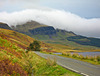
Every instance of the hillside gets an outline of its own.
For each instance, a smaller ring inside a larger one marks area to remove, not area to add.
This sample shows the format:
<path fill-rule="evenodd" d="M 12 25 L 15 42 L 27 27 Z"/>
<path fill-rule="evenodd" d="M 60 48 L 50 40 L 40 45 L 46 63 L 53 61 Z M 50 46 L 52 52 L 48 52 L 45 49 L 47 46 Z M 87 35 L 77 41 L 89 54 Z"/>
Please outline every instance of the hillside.
<path fill-rule="evenodd" d="M 11 28 L 5 23 L 0 22 L 0 28 L 7 29 L 11 30 Z"/>
<path fill-rule="evenodd" d="M 96 38 L 90 38 L 78 35 L 76 36 L 67 37 L 67 40 L 76 42 L 77 43 L 83 45 L 88 45 L 93 46 L 100 47 L 100 39 Z"/>
<path fill-rule="evenodd" d="M 12 30 L 14 30 L 28 35 L 34 38 L 42 41 L 48 43 L 58 44 L 66 46 L 70 49 L 73 50 L 80 50 L 87 51 L 100 49 L 100 39 L 94 38 L 85 37 L 85 39 L 82 35 L 80 40 L 79 37 L 81 35 L 78 35 L 70 31 L 68 31 L 60 29 L 55 29 L 54 27 L 50 26 L 40 26 L 42 25 L 37 22 L 32 21 L 34 22 L 30 22 L 24 23 L 26 24 L 16 26 L 17 27 Z M 29 27 L 30 27 L 32 28 L 27 28 L 26 29 L 25 27 Z M 24 31 L 22 30 L 23 28 L 25 28 L 25 29 Z M 30 23 L 30 25 L 27 24 Z M 78 39 L 73 39 L 76 38 Z"/>
<path fill-rule="evenodd" d="M 34 39 L 26 35 L 16 32 L 11 30 L 3 29 L 0 28 L 0 76 L 34 76 L 32 75 L 37 76 L 42 76 L 40 75 L 50 76 L 48 75 L 54 76 L 52 75 L 56 76 L 60 75 L 61 76 L 66 74 L 66 75 L 70 76 L 74 75 L 75 76 L 79 76 L 81 75 L 72 72 L 63 68 L 55 63 L 55 61 L 52 61 L 49 59 L 46 60 L 35 54 L 34 52 L 30 51 L 27 53 L 26 54 L 25 50 L 30 43 L 34 41 Z M 41 42 L 42 48 L 45 46 L 47 47 L 46 44 Z"/>
<path fill-rule="evenodd" d="M 25 65 L 25 61 L 22 61 L 26 58 L 24 58 L 25 54 L 24 48 L 25 49 L 27 45 L 24 43 L 28 43 L 29 44 L 28 38 L 31 42 L 32 39 L 33 41 L 33 39 L 27 36 L 25 39 L 25 42 L 23 39 L 25 36 L 22 34 L 15 32 L 11 30 L 3 29 L 0 28 L 0 76 L 5 76 L 3 75 L 8 76 L 12 76 L 17 75 L 15 76 L 21 75 L 21 76 L 25 75 L 23 76 L 28 76 L 28 72 L 23 68 L 27 65 Z"/>
<path fill-rule="evenodd" d="M 14 43 L 21 48 L 26 49 L 28 46 L 34 39 L 28 36 L 14 31 L 6 29 L 1 29 L 0 27 L 0 36 L 5 39 L 10 41 L 10 42 Z"/>

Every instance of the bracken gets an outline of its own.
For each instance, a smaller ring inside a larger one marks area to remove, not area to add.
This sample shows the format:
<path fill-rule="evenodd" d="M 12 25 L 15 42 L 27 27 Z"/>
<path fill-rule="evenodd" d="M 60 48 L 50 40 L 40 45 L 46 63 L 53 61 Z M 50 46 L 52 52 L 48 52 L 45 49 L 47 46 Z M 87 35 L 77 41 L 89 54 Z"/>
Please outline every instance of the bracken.
<path fill-rule="evenodd" d="M 9 59 L 5 59 L 5 60 L 0 61 L 0 76 L 4 76 L 3 75 L 7 76 L 12 75 L 16 76 L 17 75 L 24 76 L 28 76 L 27 72 L 26 72 L 16 63 L 12 63 Z"/>

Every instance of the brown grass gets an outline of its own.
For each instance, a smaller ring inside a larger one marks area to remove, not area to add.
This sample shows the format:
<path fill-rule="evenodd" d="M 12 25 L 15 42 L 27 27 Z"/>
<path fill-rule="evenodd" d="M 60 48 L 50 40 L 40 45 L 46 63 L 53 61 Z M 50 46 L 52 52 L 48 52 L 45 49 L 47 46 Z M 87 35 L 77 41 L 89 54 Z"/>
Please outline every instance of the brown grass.
<path fill-rule="evenodd" d="M 8 76 L 12 75 L 15 76 L 19 76 L 17 75 L 24 76 L 28 76 L 27 72 L 22 69 L 17 63 L 13 63 L 9 60 L 7 59 L 3 59 L 5 60 L 0 61 L 0 76 L 5 76 L 3 75 Z"/>

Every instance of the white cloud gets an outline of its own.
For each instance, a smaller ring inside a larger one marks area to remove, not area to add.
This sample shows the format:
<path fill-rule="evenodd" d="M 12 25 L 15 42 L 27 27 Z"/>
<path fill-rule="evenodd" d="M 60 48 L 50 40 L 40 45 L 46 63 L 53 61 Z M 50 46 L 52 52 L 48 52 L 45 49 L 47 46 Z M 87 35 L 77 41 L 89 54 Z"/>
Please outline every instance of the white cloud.
<path fill-rule="evenodd" d="M 29 10 L 25 10 L 17 12 L 9 13 L 5 12 L 1 12 L 0 15 L 0 21 L 3 22 L 8 23 L 10 25 L 16 25 L 24 23 L 28 21 L 33 20 L 47 25 L 54 26 L 56 28 L 65 29 L 70 30 L 78 34 L 81 34 L 87 36 L 96 37 L 100 37 L 100 18 L 88 19 L 82 18 L 76 15 L 69 12 L 68 12 L 61 10 L 57 10 L 51 9 L 53 10 L 34 9 L 27 9 Z"/>

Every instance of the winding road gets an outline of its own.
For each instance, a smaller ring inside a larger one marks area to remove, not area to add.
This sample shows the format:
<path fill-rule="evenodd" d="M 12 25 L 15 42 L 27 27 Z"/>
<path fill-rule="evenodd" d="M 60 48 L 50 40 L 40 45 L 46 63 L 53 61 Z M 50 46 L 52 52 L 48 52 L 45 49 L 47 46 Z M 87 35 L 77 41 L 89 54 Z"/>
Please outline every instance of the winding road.
<path fill-rule="evenodd" d="M 65 57 L 58 56 L 56 55 L 46 54 L 38 52 L 35 52 L 35 53 L 44 58 L 48 58 L 48 57 L 52 59 L 56 58 L 57 64 L 60 65 L 65 68 L 71 70 L 80 74 L 84 76 L 100 76 L 100 66 L 99 65 L 95 65 L 85 62 L 73 59 Z"/>

